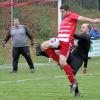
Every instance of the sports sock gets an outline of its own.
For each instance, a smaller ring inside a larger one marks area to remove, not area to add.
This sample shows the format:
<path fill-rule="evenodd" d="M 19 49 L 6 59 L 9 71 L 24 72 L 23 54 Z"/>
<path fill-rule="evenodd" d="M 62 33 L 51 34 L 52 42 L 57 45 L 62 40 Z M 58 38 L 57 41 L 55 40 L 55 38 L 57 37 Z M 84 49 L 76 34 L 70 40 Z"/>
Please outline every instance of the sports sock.
<path fill-rule="evenodd" d="M 73 84 L 75 83 L 75 79 L 71 68 L 70 65 L 66 64 L 63 69 L 64 69 L 65 72 L 68 77 L 70 83 Z"/>
<path fill-rule="evenodd" d="M 59 64 L 59 58 L 56 54 L 54 50 L 51 48 L 49 48 L 44 51 L 44 52 L 55 61 Z"/>

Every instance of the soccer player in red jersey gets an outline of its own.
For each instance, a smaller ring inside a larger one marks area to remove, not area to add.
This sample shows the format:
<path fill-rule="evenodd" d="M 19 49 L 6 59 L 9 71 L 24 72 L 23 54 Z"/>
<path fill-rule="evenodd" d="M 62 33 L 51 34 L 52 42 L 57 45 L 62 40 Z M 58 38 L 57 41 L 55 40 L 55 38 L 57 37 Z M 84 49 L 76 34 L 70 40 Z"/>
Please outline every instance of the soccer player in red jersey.
<path fill-rule="evenodd" d="M 79 14 L 72 12 L 69 10 L 69 6 L 65 4 L 63 4 L 60 8 L 60 9 L 62 16 L 62 20 L 58 34 L 57 38 L 59 39 L 59 46 L 60 54 L 59 56 L 56 54 L 54 50 L 56 49 L 52 48 L 55 46 L 52 45 L 55 40 L 53 40 L 47 41 L 41 44 L 41 47 L 42 51 L 43 51 L 50 57 L 54 60 L 63 68 L 65 72 L 68 77 L 70 84 L 72 84 L 72 91 L 74 91 L 76 89 L 77 85 L 77 83 L 72 71 L 71 66 L 67 63 L 66 62 L 68 55 L 69 55 L 70 47 L 74 46 L 74 35 L 76 28 L 78 19 L 80 21 L 86 21 L 94 23 L 100 22 L 100 18 L 98 18 L 94 19 L 81 16 Z"/>

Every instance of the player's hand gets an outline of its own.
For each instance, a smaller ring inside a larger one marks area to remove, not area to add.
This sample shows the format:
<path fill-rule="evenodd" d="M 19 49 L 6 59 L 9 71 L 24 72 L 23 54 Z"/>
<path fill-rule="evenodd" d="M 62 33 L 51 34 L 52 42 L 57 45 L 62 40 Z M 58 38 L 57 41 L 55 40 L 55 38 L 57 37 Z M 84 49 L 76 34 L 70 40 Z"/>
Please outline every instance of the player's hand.
<path fill-rule="evenodd" d="M 87 68 L 84 68 L 83 71 L 84 74 L 87 73 Z"/>

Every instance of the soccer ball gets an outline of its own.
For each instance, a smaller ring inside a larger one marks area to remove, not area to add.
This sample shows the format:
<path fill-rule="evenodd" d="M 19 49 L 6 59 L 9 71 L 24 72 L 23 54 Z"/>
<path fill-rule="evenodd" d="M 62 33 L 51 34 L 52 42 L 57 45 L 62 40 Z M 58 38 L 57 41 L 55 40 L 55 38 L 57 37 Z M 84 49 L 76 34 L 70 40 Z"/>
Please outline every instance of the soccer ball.
<path fill-rule="evenodd" d="M 59 39 L 57 38 L 53 38 L 49 40 L 50 46 L 54 48 L 58 48 L 60 43 Z"/>

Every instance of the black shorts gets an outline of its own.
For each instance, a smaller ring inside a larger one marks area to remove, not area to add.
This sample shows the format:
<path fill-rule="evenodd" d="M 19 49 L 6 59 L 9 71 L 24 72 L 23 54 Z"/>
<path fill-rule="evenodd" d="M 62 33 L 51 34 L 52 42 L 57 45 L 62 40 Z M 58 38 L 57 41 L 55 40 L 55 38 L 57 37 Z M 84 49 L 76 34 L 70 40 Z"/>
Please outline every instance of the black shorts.
<path fill-rule="evenodd" d="M 73 73 L 75 76 L 77 72 L 82 65 L 84 61 L 84 58 L 78 53 L 77 49 L 74 49 L 69 55 L 68 60 L 67 58 L 67 62 L 71 67 L 73 71 Z"/>

